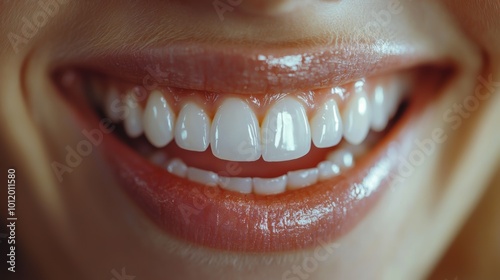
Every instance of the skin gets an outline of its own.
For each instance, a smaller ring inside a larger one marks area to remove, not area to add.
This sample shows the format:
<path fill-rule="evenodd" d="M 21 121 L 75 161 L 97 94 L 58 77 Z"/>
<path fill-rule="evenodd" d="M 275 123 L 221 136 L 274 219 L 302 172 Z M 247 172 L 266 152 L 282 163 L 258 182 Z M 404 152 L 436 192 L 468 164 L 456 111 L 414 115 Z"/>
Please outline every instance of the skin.
<path fill-rule="evenodd" d="M 497 15 L 500 9 L 494 1 L 452 1 L 408 3 L 404 12 L 389 25 L 400 26 L 401 17 L 419 18 L 420 11 L 433 15 L 427 19 L 444 32 L 456 32 L 466 45 L 462 64 L 469 66 L 427 115 L 429 125 L 417 128 L 422 140 L 430 136 L 434 128 L 444 128 L 448 137 L 405 182 L 404 186 L 391 188 L 371 213 L 351 232 L 334 243 L 318 249 L 327 258 L 319 257 L 314 250 L 261 256 L 217 252 L 184 244 L 158 231 L 128 199 L 110 175 L 99 153 L 95 151 L 59 183 L 50 167 L 50 163 L 64 158 L 66 145 L 74 146 L 83 137 L 70 118 L 71 110 L 59 97 L 46 75 L 54 51 L 96 49 L 148 41 L 161 42 L 182 38 L 211 42 L 243 40 L 264 46 L 296 42 L 306 45 L 333 37 L 363 24 L 368 13 L 387 6 L 389 1 L 381 0 L 365 6 L 362 1 L 343 2 L 345 11 L 335 10 L 336 2 L 285 0 L 245 0 L 232 11 L 224 13 L 223 28 L 210 0 L 192 0 L 181 6 L 175 1 L 152 2 L 150 9 L 138 11 L 115 1 L 85 4 L 81 2 L 61 5 L 58 13 L 16 52 L 7 38 L 9 33 L 21 30 L 23 17 L 40 9 L 29 1 L 0 1 L 1 34 L 0 71 L 0 142 L 3 170 L 13 166 L 17 172 L 18 217 L 24 222 L 16 231 L 27 262 L 32 262 L 47 279 L 92 279 L 111 278 L 124 267 L 127 273 L 141 279 L 283 279 L 284 275 L 312 279 L 391 279 L 422 278 L 432 274 L 437 279 L 467 276 L 483 279 L 498 275 L 493 260 L 500 250 L 498 245 L 499 219 L 477 221 L 477 217 L 491 217 L 500 210 L 493 201 L 498 198 L 498 169 L 500 154 L 500 135 L 497 131 L 500 117 L 500 20 Z M 494 81 L 489 96 L 476 110 L 462 113 L 459 122 L 446 122 L 441 115 L 477 89 L 478 75 Z M 303 258 L 318 259 L 318 267 L 309 271 L 302 269 Z M 136 15 L 149 19 L 142 23 L 118 20 Z M 403 25 L 415 37 L 421 29 Z"/>

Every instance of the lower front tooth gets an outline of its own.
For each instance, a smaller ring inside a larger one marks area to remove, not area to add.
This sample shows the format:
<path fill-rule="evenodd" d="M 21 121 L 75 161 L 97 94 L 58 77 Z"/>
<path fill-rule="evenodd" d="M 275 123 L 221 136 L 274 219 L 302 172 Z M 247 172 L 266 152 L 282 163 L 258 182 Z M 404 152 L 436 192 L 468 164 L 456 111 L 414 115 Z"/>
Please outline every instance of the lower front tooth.
<path fill-rule="evenodd" d="M 237 98 L 227 98 L 218 109 L 212 123 L 210 135 L 210 142 L 212 153 L 217 157 L 221 159 L 235 161 L 255 161 L 260 158 L 261 154 L 260 137 L 259 124 L 255 114 L 248 104 Z"/>
<path fill-rule="evenodd" d="M 217 186 L 219 182 L 219 177 L 216 173 L 192 167 L 188 167 L 187 174 L 187 178 L 192 181 L 209 186 Z"/>
<path fill-rule="evenodd" d="M 313 169 L 308 169 L 288 172 L 287 176 L 288 178 L 288 182 L 287 187 L 292 190 L 301 188 L 309 186 L 316 183 L 318 180 L 318 169 L 316 168 L 311 168 Z"/>
<path fill-rule="evenodd" d="M 253 178 L 253 189 L 254 193 L 262 195 L 267 195 L 283 193 L 286 189 L 287 181 L 287 175 L 282 175 L 282 176 L 274 178 Z"/>
<path fill-rule="evenodd" d="M 227 177 L 225 177 L 219 176 L 219 186 L 224 189 L 233 191 L 241 193 L 248 194 L 252 192 L 252 178 Z"/>
<path fill-rule="evenodd" d="M 350 168 L 354 166 L 354 157 L 352 153 L 346 150 L 338 150 L 332 152 L 327 156 L 327 160 L 331 162 L 339 167 L 341 171 Z"/>
<path fill-rule="evenodd" d="M 330 161 L 323 161 L 318 164 L 317 168 L 319 172 L 318 175 L 319 181 L 329 179 L 337 175 L 339 175 L 341 171 L 339 166 Z"/>
<path fill-rule="evenodd" d="M 168 163 L 166 168 L 168 172 L 169 172 L 180 177 L 185 178 L 187 174 L 188 168 L 185 163 L 182 160 L 175 158 Z"/>
<path fill-rule="evenodd" d="M 137 102 L 133 92 L 129 92 L 125 98 L 126 105 L 128 110 L 125 116 L 124 123 L 124 128 L 128 136 L 134 138 L 139 136 L 143 133 L 142 114 L 142 109 Z"/>
<path fill-rule="evenodd" d="M 364 88 L 360 88 L 362 89 L 357 89 L 352 98 L 349 102 L 343 114 L 344 138 L 350 143 L 356 145 L 360 144 L 365 139 L 368 134 L 370 127 L 370 120 L 371 116 L 369 104 L 367 94 Z"/>

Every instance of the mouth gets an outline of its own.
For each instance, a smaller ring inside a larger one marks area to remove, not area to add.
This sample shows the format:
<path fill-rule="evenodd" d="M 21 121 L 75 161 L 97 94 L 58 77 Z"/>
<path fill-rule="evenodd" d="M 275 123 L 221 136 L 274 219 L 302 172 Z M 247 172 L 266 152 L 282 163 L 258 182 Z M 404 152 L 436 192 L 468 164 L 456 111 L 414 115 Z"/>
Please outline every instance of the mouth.
<path fill-rule="evenodd" d="M 113 133 L 101 133 L 104 142 L 99 147 L 125 192 L 159 228 L 170 235 L 186 242 L 215 249 L 242 252 L 279 252 L 305 249 L 336 240 L 354 228 L 374 207 L 386 189 L 400 179 L 396 171 L 401 158 L 409 152 L 426 110 L 453 75 L 454 65 L 442 59 L 392 52 L 358 51 L 357 57 L 367 57 L 364 61 L 347 56 L 353 49 L 310 51 L 295 50 L 266 52 L 243 50 L 219 51 L 209 48 L 180 45 L 137 55 L 116 54 L 73 62 L 55 70 L 54 78 L 63 95 L 75 110 L 83 127 L 94 127 L 105 122 Z"/>

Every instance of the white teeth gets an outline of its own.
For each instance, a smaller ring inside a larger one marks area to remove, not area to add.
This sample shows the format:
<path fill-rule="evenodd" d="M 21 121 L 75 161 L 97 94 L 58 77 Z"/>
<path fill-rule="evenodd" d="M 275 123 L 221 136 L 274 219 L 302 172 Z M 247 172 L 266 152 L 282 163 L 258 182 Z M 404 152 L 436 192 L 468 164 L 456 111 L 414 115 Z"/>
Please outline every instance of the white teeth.
<path fill-rule="evenodd" d="M 143 110 L 138 101 L 138 97 L 132 89 L 121 96 L 116 87 L 110 86 L 107 91 L 98 95 L 96 102 L 103 102 L 105 114 L 116 123 L 123 120 L 125 132 L 131 137 L 137 137 L 144 133 L 151 144 L 159 148 L 166 146 L 175 138 L 178 147 L 185 150 L 200 152 L 206 151 L 210 144 L 213 156 L 224 160 L 246 162 L 259 160 L 261 156 L 267 162 L 289 161 L 300 158 L 309 153 L 312 143 L 318 148 L 327 148 L 337 146 L 323 161 L 319 162 L 315 168 L 291 171 L 284 175 L 275 178 L 241 177 L 223 177 L 214 172 L 188 166 L 179 158 L 170 158 L 162 149 L 152 153 L 149 145 L 143 145 L 144 153 L 148 155 L 151 162 L 166 169 L 170 173 L 207 186 L 218 186 L 223 189 L 244 194 L 273 195 L 296 189 L 304 188 L 339 175 L 344 171 L 354 166 L 356 158 L 365 153 L 379 137 L 374 133 L 368 137 L 369 130 L 382 131 L 387 127 L 390 119 L 396 112 L 405 92 L 402 88 L 407 84 L 398 80 L 379 80 L 368 95 L 367 88 L 371 88 L 362 80 L 355 83 L 353 92 L 347 104 L 340 106 L 332 96 L 325 96 L 325 102 L 317 107 L 310 121 L 306 112 L 306 108 L 300 100 L 292 95 L 288 95 L 277 101 L 269 108 L 260 126 L 255 112 L 244 98 L 225 97 L 212 120 L 204 107 L 193 101 L 177 100 L 172 108 L 163 93 L 157 90 L 151 92 Z M 177 118 L 173 109 L 180 105 L 182 106 Z M 343 107 L 342 114 L 338 108 Z"/>
<path fill-rule="evenodd" d="M 270 162 L 290 160 L 300 158 L 309 152 L 311 143 L 311 134 L 309 124 L 305 110 L 302 104 L 294 98 L 286 97 L 276 103 L 267 114 L 262 125 L 263 146 L 262 155 L 264 160 Z"/>
<path fill-rule="evenodd" d="M 318 178 L 320 181 L 332 178 L 333 177 L 340 174 L 341 171 L 339 166 L 336 164 L 330 161 L 323 161 L 318 164 L 317 168 L 319 173 L 318 174 Z"/>
<path fill-rule="evenodd" d="M 177 120 L 175 127 L 175 140 L 178 146 L 184 149 L 194 151 L 204 151 L 208 148 L 209 142 L 210 119 L 203 109 L 198 106 L 197 104 L 189 102 L 184 105 L 179 114 Z"/>
<path fill-rule="evenodd" d="M 187 178 L 192 181 L 209 186 L 216 186 L 219 182 L 219 177 L 216 173 L 192 167 L 188 167 L 187 172 Z"/>
<path fill-rule="evenodd" d="M 288 175 L 288 181 L 287 188 L 292 190 L 295 189 L 301 188 L 314 184 L 318 181 L 318 169 L 316 168 L 311 168 L 313 169 L 308 169 L 288 172 L 287 177 Z"/>
<path fill-rule="evenodd" d="M 356 89 L 351 99 L 348 103 L 343 115 L 344 138 L 350 143 L 356 145 L 361 144 L 368 134 L 370 127 L 370 118 L 371 116 L 369 103 L 366 91 L 365 90 L 363 85 L 359 85 Z"/>
<path fill-rule="evenodd" d="M 218 186 L 226 190 L 246 194 L 271 195 L 283 193 L 287 190 L 294 190 L 310 186 L 320 181 L 326 180 L 339 175 L 344 170 L 348 169 L 354 165 L 354 161 L 353 154 L 348 150 L 342 149 L 329 154 L 326 160 L 322 162 L 315 168 L 291 171 L 284 175 L 274 178 L 244 177 L 246 178 L 236 177 L 223 177 L 214 172 L 192 167 L 188 167 L 181 159 L 175 158 L 169 160 L 167 164 L 163 165 L 169 173 L 176 175 L 207 186 Z M 167 155 L 160 156 L 153 154 L 149 160 L 153 162 L 163 162 Z"/>
<path fill-rule="evenodd" d="M 175 117 L 173 111 L 162 93 L 158 91 L 153 91 L 150 95 L 148 99 L 144 114 L 144 123 L 145 135 L 152 144 L 157 147 L 163 147 L 169 143 L 173 138 L 173 132 Z"/>
<path fill-rule="evenodd" d="M 227 177 L 225 177 L 219 176 L 219 186 L 224 189 L 233 191 L 241 193 L 247 194 L 252 192 L 252 178 Z"/>
<path fill-rule="evenodd" d="M 118 122 L 122 120 L 123 120 L 123 109 L 121 109 L 123 105 L 123 101 L 120 98 L 118 90 L 114 87 L 111 87 L 106 94 L 104 100 L 104 109 L 107 116 L 114 122 Z"/>
<path fill-rule="evenodd" d="M 340 168 L 341 171 L 350 168 L 354 166 L 354 157 L 352 153 L 350 151 L 341 149 L 343 150 L 338 150 L 334 151 L 327 156 L 328 161 L 329 161 L 336 165 Z"/>
<path fill-rule="evenodd" d="M 211 137 L 210 141 L 212 152 L 217 158 L 234 161 L 254 161 L 260 158 L 261 154 L 259 125 L 258 121 L 252 109 L 243 100 L 236 98 L 227 98 L 218 109 L 216 114 L 213 120 L 210 133 Z"/>
<path fill-rule="evenodd" d="M 175 158 L 168 163 L 166 168 L 167 170 L 168 171 L 173 174 L 183 178 L 186 177 L 188 169 L 188 168 L 185 163 L 182 160 Z"/>
<path fill-rule="evenodd" d="M 135 138 L 139 136 L 143 133 L 142 114 L 142 109 L 138 103 L 133 92 L 131 91 L 126 94 L 125 101 L 128 111 L 125 116 L 124 123 L 124 127 L 126 132 L 129 137 Z"/>
<path fill-rule="evenodd" d="M 287 175 L 282 175 L 282 176 L 274 178 L 253 178 L 253 188 L 254 193 L 262 195 L 266 195 L 277 194 L 284 192 L 286 190 L 287 180 Z"/>
<path fill-rule="evenodd" d="M 371 125 L 372 129 L 376 131 L 380 131 L 384 130 L 388 123 L 389 113 L 386 108 L 388 102 L 387 98 L 395 98 L 395 96 L 390 97 L 386 95 L 385 88 L 381 85 L 377 85 L 375 88 L 373 93 L 371 97 Z"/>
<path fill-rule="evenodd" d="M 334 99 L 328 99 L 323 105 L 316 113 L 312 120 L 310 124 L 311 126 L 312 140 L 315 146 L 319 148 L 331 147 L 337 145 L 341 141 L 343 132 L 342 121 L 340 114 L 338 106 Z"/>

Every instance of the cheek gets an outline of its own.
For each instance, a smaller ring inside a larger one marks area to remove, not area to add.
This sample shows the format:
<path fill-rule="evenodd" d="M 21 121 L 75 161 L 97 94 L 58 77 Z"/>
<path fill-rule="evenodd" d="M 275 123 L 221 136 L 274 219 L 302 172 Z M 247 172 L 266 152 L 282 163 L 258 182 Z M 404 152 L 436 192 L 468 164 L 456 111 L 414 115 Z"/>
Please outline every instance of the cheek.
<path fill-rule="evenodd" d="M 500 18 L 498 15 L 500 11 L 500 3 L 496 0 L 442 0 L 442 3 L 446 6 L 453 16 L 455 16 L 465 33 L 470 37 L 491 55 L 497 57 L 500 61 L 500 54 L 498 50 L 500 47 Z"/>

